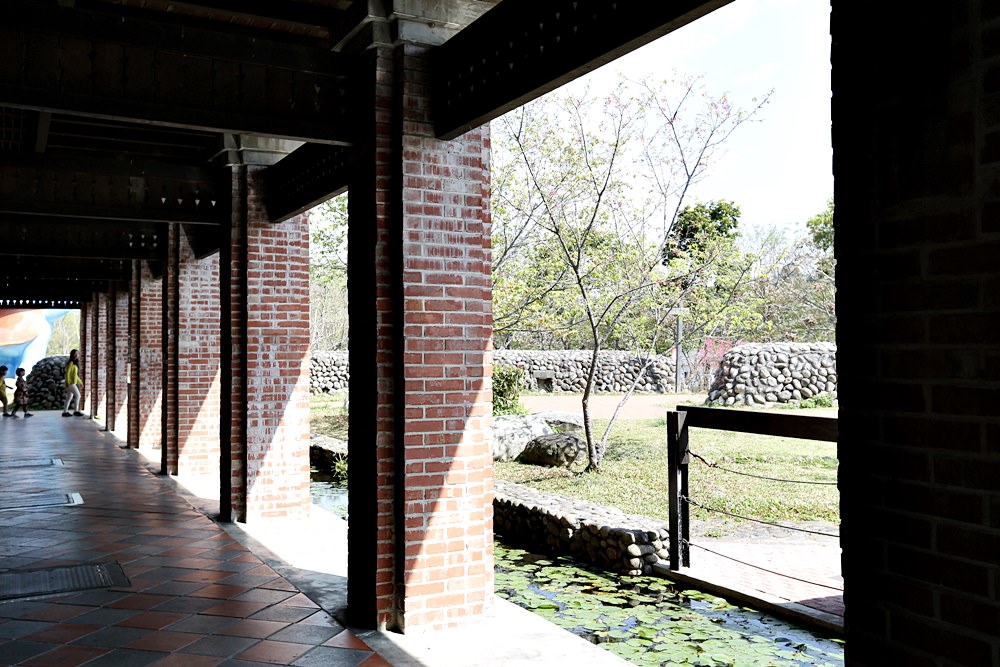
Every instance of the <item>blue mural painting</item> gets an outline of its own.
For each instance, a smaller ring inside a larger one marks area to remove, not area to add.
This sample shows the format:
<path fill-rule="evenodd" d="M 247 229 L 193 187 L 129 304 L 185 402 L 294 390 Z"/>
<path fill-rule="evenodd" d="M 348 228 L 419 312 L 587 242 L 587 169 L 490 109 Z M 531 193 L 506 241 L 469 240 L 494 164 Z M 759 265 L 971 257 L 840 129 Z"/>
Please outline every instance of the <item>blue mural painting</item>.
<path fill-rule="evenodd" d="M 72 310 L 68 309 L 0 309 L 0 364 L 8 367 L 8 378 L 13 378 L 17 368 L 23 367 L 29 374 L 33 365 L 46 356 L 47 349 L 53 324 Z M 60 354 L 69 354 L 67 350 Z"/>

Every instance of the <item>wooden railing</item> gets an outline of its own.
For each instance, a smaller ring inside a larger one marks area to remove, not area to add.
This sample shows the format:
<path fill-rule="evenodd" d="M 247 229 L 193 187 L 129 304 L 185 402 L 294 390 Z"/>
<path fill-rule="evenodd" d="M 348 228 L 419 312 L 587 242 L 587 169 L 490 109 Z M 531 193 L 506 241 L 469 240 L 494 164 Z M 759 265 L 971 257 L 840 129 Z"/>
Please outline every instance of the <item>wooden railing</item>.
<path fill-rule="evenodd" d="M 693 427 L 832 442 L 836 442 L 838 438 L 838 420 L 834 418 L 783 414 L 735 409 L 678 406 L 677 410 L 667 412 L 669 488 L 669 566 L 671 570 L 690 566 L 690 538 L 688 466 L 691 456 L 688 444 L 688 429 Z"/>

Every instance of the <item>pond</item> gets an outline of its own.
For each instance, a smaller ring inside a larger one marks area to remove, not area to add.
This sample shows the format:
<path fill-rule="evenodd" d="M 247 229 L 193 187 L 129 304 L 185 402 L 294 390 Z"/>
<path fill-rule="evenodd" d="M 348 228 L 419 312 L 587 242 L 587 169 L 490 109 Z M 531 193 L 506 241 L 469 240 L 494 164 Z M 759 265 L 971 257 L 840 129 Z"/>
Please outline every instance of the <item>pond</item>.
<path fill-rule="evenodd" d="M 617 575 L 589 569 L 563 557 L 547 557 L 496 543 L 496 594 L 525 608 L 639 666 L 756 667 L 806 666 L 837 667 L 844 665 L 844 643 L 838 639 L 825 637 L 748 608 L 735 606 L 713 595 L 678 587 L 666 579 Z"/>
<path fill-rule="evenodd" d="M 749 608 L 736 606 L 716 596 L 680 587 L 665 579 L 617 575 L 595 570 L 561 557 L 548 557 L 495 543 L 496 594 L 642 667 L 682 666 L 699 667 L 841 667 L 844 663 L 844 645 L 841 640 L 820 635 Z M 312 502 L 347 519 L 347 490 L 341 479 L 314 468 L 311 475 Z"/>
<path fill-rule="evenodd" d="M 348 518 L 348 504 L 347 487 L 340 475 L 335 472 L 320 470 L 312 466 L 310 473 L 310 494 L 311 502 L 331 512 L 344 519 Z"/>

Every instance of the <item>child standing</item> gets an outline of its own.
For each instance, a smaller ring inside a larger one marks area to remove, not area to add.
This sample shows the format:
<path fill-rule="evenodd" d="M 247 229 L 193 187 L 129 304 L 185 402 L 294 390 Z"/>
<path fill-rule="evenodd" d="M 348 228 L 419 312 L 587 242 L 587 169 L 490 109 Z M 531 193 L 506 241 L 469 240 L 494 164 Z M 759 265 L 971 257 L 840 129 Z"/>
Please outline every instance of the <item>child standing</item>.
<path fill-rule="evenodd" d="M 0 403 L 2 403 L 3 411 L 3 417 L 8 417 L 12 416 L 8 412 L 8 404 L 6 380 L 5 381 L 7 370 L 8 370 L 6 366 L 0 366 Z"/>
<path fill-rule="evenodd" d="M 24 417 L 32 417 L 33 413 L 27 412 L 29 399 L 28 394 L 28 389 L 25 377 L 25 368 L 18 368 L 16 371 L 16 378 L 14 398 L 14 403 L 10 417 L 17 417 L 16 412 L 19 406 L 22 410 Z"/>

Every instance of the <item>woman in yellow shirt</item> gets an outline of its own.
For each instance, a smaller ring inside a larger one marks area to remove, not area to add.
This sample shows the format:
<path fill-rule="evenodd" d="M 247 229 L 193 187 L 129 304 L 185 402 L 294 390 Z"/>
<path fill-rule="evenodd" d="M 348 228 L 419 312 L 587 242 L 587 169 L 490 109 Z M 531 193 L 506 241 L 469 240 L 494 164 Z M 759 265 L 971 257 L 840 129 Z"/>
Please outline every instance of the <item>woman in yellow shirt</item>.
<path fill-rule="evenodd" d="M 79 367 L 78 350 L 74 349 L 70 351 L 70 358 L 66 365 L 65 374 L 65 383 L 67 391 L 66 401 L 62 417 L 71 417 L 70 406 L 74 405 L 74 411 L 71 415 L 78 416 L 84 415 L 80 410 L 81 392 L 83 381 L 80 377 L 79 372 Z"/>

